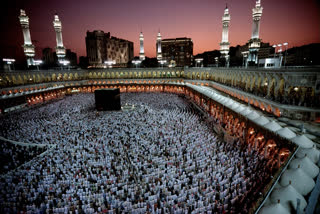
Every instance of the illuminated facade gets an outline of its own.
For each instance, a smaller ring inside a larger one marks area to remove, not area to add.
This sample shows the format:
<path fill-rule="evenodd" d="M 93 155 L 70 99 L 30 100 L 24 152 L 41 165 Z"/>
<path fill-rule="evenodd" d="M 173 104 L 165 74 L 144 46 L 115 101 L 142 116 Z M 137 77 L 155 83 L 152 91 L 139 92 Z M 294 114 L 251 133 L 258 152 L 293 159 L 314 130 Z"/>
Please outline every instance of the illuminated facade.
<path fill-rule="evenodd" d="M 56 41 L 57 45 L 56 50 L 56 54 L 58 58 L 59 59 L 60 59 L 64 58 L 66 54 L 66 50 L 64 46 L 63 47 L 62 30 L 62 25 L 57 14 L 55 14 L 54 17 L 53 25 L 56 33 Z"/>
<path fill-rule="evenodd" d="M 144 39 L 143 34 L 141 31 L 139 39 L 140 41 L 140 49 L 139 56 L 140 60 L 144 60 L 145 59 L 144 46 Z"/>
<path fill-rule="evenodd" d="M 222 34 L 222 40 L 220 44 L 220 52 L 223 58 L 224 57 L 226 60 L 226 66 L 229 67 L 229 47 L 230 43 L 228 41 L 228 30 L 231 17 L 230 16 L 228 7 L 226 7 L 224 11 L 224 14 L 222 18 L 223 29 Z"/>
<path fill-rule="evenodd" d="M 159 30 L 157 37 L 156 49 L 157 51 L 156 56 L 157 54 L 157 60 L 161 60 L 162 59 L 162 55 L 161 42 L 161 35 Z"/>
<path fill-rule="evenodd" d="M 164 39 L 163 39 L 161 43 L 162 47 L 162 59 L 167 61 L 170 64 L 175 64 L 177 67 L 190 66 L 192 65 L 193 57 L 193 42 L 191 38 L 190 38 L 182 37 L 184 38 Z"/>
<path fill-rule="evenodd" d="M 258 62 L 258 53 L 261 43 L 261 39 L 259 38 L 260 22 L 262 14 L 263 8 L 261 5 L 261 0 L 256 0 L 256 4 L 255 8 L 252 9 L 253 23 L 251 40 L 250 38 L 249 43 L 249 54 L 248 61 L 252 63 L 257 64 Z"/>
<path fill-rule="evenodd" d="M 56 70 L 28 71 L 4 72 L 0 73 L 0 92 L 5 97 L 11 98 L 10 94 L 16 94 L 19 96 L 21 91 L 27 92 L 32 88 L 34 84 L 48 84 L 48 87 L 59 82 L 63 85 L 75 86 L 84 83 L 83 80 L 93 80 L 97 86 L 105 82 L 116 83 L 160 83 L 175 81 L 204 84 L 223 92 L 236 99 L 267 112 L 277 117 L 282 116 L 298 120 L 302 120 L 320 121 L 320 93 L 318 86 L 320 81 L 317 68 L 296 68 L 284 70 L 276 69 L 265 69 L 257 68 L 253 69 L 225 68 L 167 68 L 159 69 L 155 68 L 141 69 L 136 68 L 132 69 L 122 68 L 123 69 L 65 70 Z"/>
<path fill-rule="evenodd" d="M 29 26 L 29 18 L 26 14 L 24 9 L 23 11 L 21 8 L 19 18 L 22 29 L 24 40 L 24 44 L 23 46 L 25 55 L 27 58 L 27 66 L 34 65 L 35 47 L 32 43 Z"/>
<path fill-rule="evenodd" d="M 129 61 L 133 59 L 133 42 L 118 38 L 110 36 L 110 32 L 106 33 L 100 30 L 91 32 L 87 31 L 86 42 L 86 48 L 88 60 L 91 67 L 95 67 L 102 68 L 106 66 L 104 61 L 114 62 L 115 65 L 119 67 L 125 67 Z"/>

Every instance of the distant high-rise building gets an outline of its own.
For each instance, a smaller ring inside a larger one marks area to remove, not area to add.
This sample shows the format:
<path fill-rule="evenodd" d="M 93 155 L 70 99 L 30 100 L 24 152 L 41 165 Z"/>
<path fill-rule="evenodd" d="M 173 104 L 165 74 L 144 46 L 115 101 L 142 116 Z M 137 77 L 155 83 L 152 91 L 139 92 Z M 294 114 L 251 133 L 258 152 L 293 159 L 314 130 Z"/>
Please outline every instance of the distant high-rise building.
<path fill-rule="evenodd" d="M 114 37 L 110 37 L 110 32 L 106 33 L 100 30 L 97 30 L 92 32 L 87 31 L 86 42 L 86 48 L 89 65 L 93 67 L 101 67 L 101 68 L 105 66 L 105 61 L 110 61 L 114 62 L 118 66 L 124 67 L 129 61 L 133 59 L 133 42 L 126 40 Z"/>
<path fill-rule="evenodd" d="M 230 60 L 229 53 L 229 46 L 230 44 L 228 40 L 228 32 L 230 20 L 231 19 L 230 16 L 228 7 L 226 5 L 225 11 L 224 9 L 224 14 L 222 18 L 223 29 L 222 34 L 222 40 L 220 44 L 220 50 L 222 57 L 224 57 L 226 60 L 226 64 L 228 68 L 229 66 L 229 58 Z"/>
<path fill-rule="evenodd" d="M 145 59 L 144 46 L 144 37 L 142 32 L 141 32 L 139 37 L 140 43 L 140 49 L 139 56 L 140 60 L 144 60 Z"/>
<path fill-rule="evenodd" d="M 191 38 L 190 38 L 182 37 L 184 38 L 164 39 L 161 41 L 162 51 L 162 59 L 167 61 L 167 63 L 169 63 L 173 62 L 178 66 L 188 66 L 192 65 L 193 55 L 193 42 Z"/>
<path fill-rule="evenodd" d="M 24 40 L 24 44 L 23 46 L 25 55 L 27 58 L 27 66 L 34 65 L 35 48 L 34 45 L 32 43 L 29 26 L 29 18 L 26 14 L 24 9 L 23 11 L 21 8 L 19 18 L 23 33 Z"/>
<path fill-rule="evenodd" d="M 260 42 L 260 46 L 256 53 L 255 53 L 257 58 L 259 59 L 263 59 L 271 57 L 273 57 L 273 55 L 275 50 L 271 45 L 270 47 L 270 43 L 266 43 Z M 236 54 L 238 58 L 239 57 L 242 57 L 242 54 L 240 53 L 246 52 L 250 50 L 249 45 L 251 44 L 247 43 L 245 45 L 239 46 L 239 47 Z"/>
<path fill-rule="evenodd" d="M 80 67 L 85 69 L 86 68 L 89 66 L 88 57 L 84 56 L 80 56 L 79 59 L 79 65 Z"/>
<path fill-rule="evenodd" d="M 57 57 L 60 59 L 64 58 L 66 54 L 66 50 L 63 44 L 62 33 L 62 25 L 57 14 L 55 14 L 54 17 L 53 25 L 56 33 L 56 44 L 57 42 L 56 51 Z"/>
<path fill-rule="evenodd" d="M 43 65 L 47 66 L 51 67 L 49 66 L 54 66 L 54 65 L 56 62 L 55 55 L 53 51 L 52 52 L 52 48 L 47 47 L 42 50 L 42 55 Z"/>
<path fill-rule="evenodd" d="M 74 51 L 73 53 L 70 49 L 67 49 L 66 52 L 66 57 L 65 55 L 66 61 L 67 59 L 70 63 L 70 66 L 77 66 L 77 55 Z"/>
<path fill-rule="evenodd" d="M 254 64 L 257 64 L 258 62 L 258 56 L 257 54 L 259 50 L 261 43 L 261 39 L 259 38 L 260 22 L 262 14 L 263 8 L 261 5 L 261 0 L 256 0 L 256 4 L 255 8 L 252 9 L 253 24 L 252 31 L 251 39 L 249 41 L 249 54 L 248 61 Z"/>
<path fill-rule="evenodd" d="M 157 60 L 161 60 L 162 58 L 162 53 L 161 42 L 161 38 L 160 29 L 157 36 L 156 51 L 157 49 L 156 57 L 157 55 Z"/>

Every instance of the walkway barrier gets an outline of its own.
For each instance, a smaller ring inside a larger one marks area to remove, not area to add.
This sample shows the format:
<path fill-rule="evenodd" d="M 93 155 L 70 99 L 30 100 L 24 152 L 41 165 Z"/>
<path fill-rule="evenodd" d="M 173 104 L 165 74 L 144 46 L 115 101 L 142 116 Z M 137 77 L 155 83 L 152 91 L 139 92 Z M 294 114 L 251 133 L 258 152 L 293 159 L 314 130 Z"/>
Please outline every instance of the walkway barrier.
<path fill-rule="evenodd" d="M 47 145 L 49 148 L 45 151 L 37 156 L 36 156 L 32 159 L 29 161 L 24 163 L 16 168 L 9 171 L 6 174 L 0 175 L 0 178 L 5 178 L 9 176 L 10 176 L 11 173 L 15 172 L 15 171 L 20 169 L 22 167 L 28 165 L 34 161 L 39 158 L 41 158 L 45 155 L 50 151 L 51 151 L 51 150 L 56 148 L 56 145 Z"/>
<path fill-rule="evenodd" d="M 260 205 L 256 210 L 256 211 L 253 213 L 258 214 L 260 210 L 263 206 L 266 201 L 272 192 L 279 180 L 282 175 L 288 167 L 292 160 L 293 159 L 300 148 L 300 145 L 291 156 L 289 160 L 286 165 L 285 165 L 275 181 L 274 182 L 272 186 L 269 190 L 267 194 L 264 199 Z"/>
<path fill-rule="evenodd" d="M 311 214 L 315 213 L 315 209 L 318 201 L 318 199 L 320 195 L 320 172 L 319 175 L 317 177 L 316 184 L 309 198 L 307 207 L 306 208 L 306 214 Z M 319 158 L 318 165 L 319 167 L 320 161 L 320 160 Z"/>
<path fill-rule="evenodd" d="M 11 143 L 16 145 L 25 146 L 36 146 L 41 147 L 50 146 L 50 144 L 43 144 L 27 143 L 19 142 L 11 140 L 5 138 L 0 136 L 0 140 Z"/>

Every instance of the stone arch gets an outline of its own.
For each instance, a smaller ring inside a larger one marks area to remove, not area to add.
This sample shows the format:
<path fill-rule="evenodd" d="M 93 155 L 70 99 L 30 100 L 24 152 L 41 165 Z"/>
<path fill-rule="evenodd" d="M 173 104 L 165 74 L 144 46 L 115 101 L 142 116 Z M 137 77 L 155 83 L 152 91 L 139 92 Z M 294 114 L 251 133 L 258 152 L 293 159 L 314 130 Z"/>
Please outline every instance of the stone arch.
<path fill-rule="evenodd" d="M 243 74 L 241 78 L 240 87 L 243 89 L 245 89 L 247 77 L 247 74 Z"/>
<path fill-rule="evenodd" d="M 73 73 L 70 73 L 68 79 L 69 80 L 74 80 L 73 75 Z"/>
<path fill-rule="evenodd" d="M 251 79 L 251 75 L 248 74 L 247 77 L 245 84 L 245 89 L 247 92 L 250 88 Z"/>
<path fill-rule="evenodd" d="M 41 82 L 41 79 L 40 74 L 37 74 L 36 77 L 36 82 L 39 83 Z"/>
<path fill-rule="evenodd" d="M 66 72 L 63 76 L 63 80 L 66 81 L 64 80 L 68 80 L 68 74 Z"/>
<path fill-rule="evenodd" d="M 258 93 L 260 92 L 263 77 L 260 76 L 262 75 L 258 75 L 257 81 L 255 83 L 255 88 L 256 86 L 255 92 Z"/>
<path fill-rule="evenodd" d="M 58 80 L 57 79 L 57 77 L 55 73 L 54 72 L 51 76 L 51 80 L 54 81 Z"/>
<path fill-rule="evenodd" d="M 19 76 L 18 74 L 17 78 L 17 82 L 19 85 L 23 84 L 23 80 L 20 74 Z"/>
<path fill-rule="evenodd" d="M 11 78 L 13 85 L 17 85 L 17 80 L 14 74 L 13 76 L 12 74 Z"/>
<path fill-rule="evenodd" d="M 255 89 L 256 80 L 257 78 L 255 74 L 253 74 L 251 79 L 250 86 L 250 92 L 253 92 Z"/>
<path fill-rule="evenodd" d="M 194 79 L 195 79 L 196 75 L 195 71 L 194 73 L 193 71 L 192 74 L 191 78 Z"/>
<path fill-rule="evenodd" d="M 276 89 L 275 90 L 275 96 L 281 103 L 283 100 L 284 95 L 285 97 L 285 80 L 282 78 L 281 78 L 277 85 Z"/>
<path fill-rule="evenodd" d="M 198 71 L 196 74 L 196 79 L 200 79 L 200 73 Z"/>
<path fill-rule="evenodd" d="M 271 99 L 275 99 L 275 91 L 276 79 L 273 77 L 270 81 L 269 79 L 268 88 L 268 97 L 273 98 Z"/>
<path fill-rule="evenodd" d="M 267 96 L 268 92 L 268 89 L 269 81 L 267 76 L 263 76 L 261 84 L 261 93 L 263 96 Z"/>

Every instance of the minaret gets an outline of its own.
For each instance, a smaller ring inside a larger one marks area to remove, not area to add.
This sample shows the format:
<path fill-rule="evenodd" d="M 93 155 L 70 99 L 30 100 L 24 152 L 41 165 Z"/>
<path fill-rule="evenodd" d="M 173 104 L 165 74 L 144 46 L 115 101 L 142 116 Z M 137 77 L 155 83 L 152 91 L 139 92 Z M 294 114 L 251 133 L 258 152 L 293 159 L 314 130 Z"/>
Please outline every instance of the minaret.
<path fill-rule="evenodd" d="M 55 14 L 54 17 L 53 25 L 56 33 L 56 39 L 57 45 L 56 50 L 56 54 L 59 60 L 64 58 L 66 54 L 66 50 L 64 46 L 63 47 L 62 32 L 62 25 L 57 14 Z"/>
<path fill-rule="evenodd" d="M 141 61 L 145 60 L 144 47 L 144 39 L 142 31 L 140 34 L 140 38 L 139 36 L 140 40 L 140 51 L 139 56 L 140 60 L 143 60 Z"/>
<path fill-rule="evenodd" d="M 228 33 L 229 25 L 231 18 L 230 16 L 228 7 L 226 5 L 225 11 L 224 9 L 224 14 L 222 18 L 223 29 L 222 34 L 222 40 L 220 44 L 220 52 L 223 58 L 224 57 L 226 60 L 226 66 L 229 67 L 229 47 L 230 43 L 228 41 Z"/>
<path fill-rule="evenodd" d="M 22 28 L 24 40 L 24 44 L 23 46 L 25 55 L 27 58 L 27 66 L 34 65 L 35 48 L 32 42 L 29 27 L 29 18 L 30 17 L 26 16 L 25 10 L 22 10 L 21 8 L 19 18 Z"/>
<path fill-rule="evenodd" d="M 254 62 L 254 64 L 257 64 L 258 62 L 258 52 L 260 47 L 261 41 L 260 37 L 259 39 L 260 22 L 262 14 L 263 9 L 261 6 L 261 0 L 256 0 L 256 4 L 255 8 L 252 9 L 253 22 L 251 39 L 249 41 L 249 54 L 248 61 L 250 62 Z"/>
<path fill-rule="evenodd" d="M 160 29 L 157 36 L 156 50 L 157 48 L 157 60 L 161 60 L 162 59 L 162 55 L 161 42 L 161 38 Z"/>

